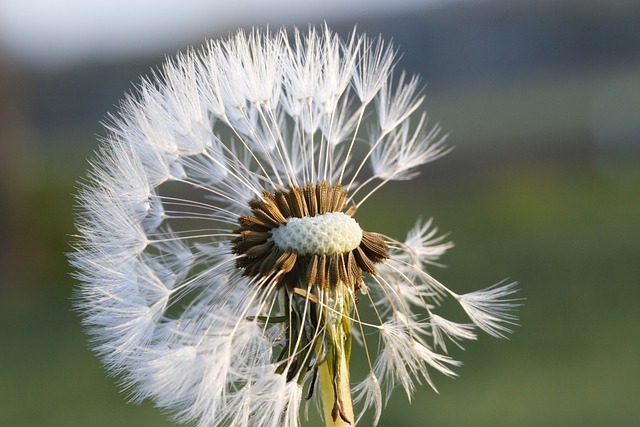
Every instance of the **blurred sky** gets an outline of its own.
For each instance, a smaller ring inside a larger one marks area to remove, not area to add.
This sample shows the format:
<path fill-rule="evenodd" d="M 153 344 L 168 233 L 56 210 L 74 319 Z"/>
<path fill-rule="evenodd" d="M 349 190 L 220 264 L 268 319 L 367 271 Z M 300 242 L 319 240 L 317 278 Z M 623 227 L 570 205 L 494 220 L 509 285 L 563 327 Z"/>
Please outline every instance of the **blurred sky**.
<path fill-rule="evenodd" d="M 163 46 L 181 46 L 204 34 L 214 35 L 220 32 L 226 32 L 240 26 L 268 24 L 272 26 L 311 21 L 354 18 L 386 12 L 392 9 L 397 11 L 418 5 L 452 3 L 460 0 L 344 0 L 303 1 L 297 0 L 234 0 L 230 1 L 202 0 L 165 1 L 161 0 L 122 0 L 100 1 L 66 0 L 0 0 L 0 48 L 17 59 L 40 65 L 56 65 L 88 58 L 100 58 L 138 53 Z"/>

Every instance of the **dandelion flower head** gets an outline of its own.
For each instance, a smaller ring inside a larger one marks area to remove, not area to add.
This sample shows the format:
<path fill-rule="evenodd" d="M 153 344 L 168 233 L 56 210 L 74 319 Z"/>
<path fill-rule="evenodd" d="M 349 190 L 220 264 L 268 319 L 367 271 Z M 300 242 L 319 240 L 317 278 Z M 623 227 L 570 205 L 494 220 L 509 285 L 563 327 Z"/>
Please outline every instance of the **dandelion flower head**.
<path fill-rule="evenodd" d="M 106 123 L 107 132 L 79 196 L 78 241 L 71 259 L 81 283 L 78 304 L 102 361 L 137 401 L 149 399 L 179 420 L 202 426 L 298 427 L 302 402 L 317 397 L 326 425 L 351 426 L 370 408 L 375 425 L 392 390 L 399 385 L 410 398 L 417 383 L 425 381 L 433 387 L 432 370 L 452 377 L 459 362 L 447 355 L 447 344 L 476 339 L 476 328 L 503 338 L 515 320 L 514 284 L 504 284 L 459 296 L 426 272 L 451 245 L 428 222 L 418 222 L 402 241 L 360 227 L 357 218 L 370 196 L 384 185 L 413 178 L 420 167 L 447 152 L 439 128 L 428 125 L 419 78 L 395 72 L 396 50 L 383 40 L 354 33 L 344 40 L 325 27 L 306 31 L 244 31 L 168 60 L 160 72 L 141 83 Z M 447 297 L 457 302 L 470 319 L 469 324 L 452 322 L 437 314 L 440 303 Z M 352 349 L 362 353 L 368 375 L 352 379 L 349 368 Z"/>

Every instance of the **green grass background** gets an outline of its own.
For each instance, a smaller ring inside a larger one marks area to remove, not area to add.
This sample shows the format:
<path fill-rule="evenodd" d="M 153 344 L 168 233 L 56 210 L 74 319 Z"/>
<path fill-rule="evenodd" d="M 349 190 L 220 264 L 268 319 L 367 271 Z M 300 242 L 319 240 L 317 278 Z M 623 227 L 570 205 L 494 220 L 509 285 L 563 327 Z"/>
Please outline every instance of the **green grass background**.
<path fill-rule="evenodd" d="M 456 245 L 442 260 L 448 267 L 431 271 L 436 278 L 460 293 L 486 287 L 507 278 L 519 281 L 524 304 L 519 311 L 520 323 L 510 340 L 497 340 L 485 334 L 453 355 L 464 362 L 456 380 L 433 374 L 439 394 L 422 385 L 409 404 L 402 390 L 396 390 L 383 413 L 379 426 L 487 427 L 536 426 L 581 427 L 634 427 L 640 425 L 640 223 L 640 156 L 636 145 L 609 152 L 596 144 L 590 107 L 600 88 L 611 82 L 631 82 L 637 88 L 640 64 L 624 64 L 553 75 L 532 75 L 488 87 L 429 87 L 427 103 L 432 117 L 450 131 L 454 152 L 426 167 L 418 180 L 391 184 L 366 203 L 357 216 L 364 228 L 402 239 L 418 217 L 432 218 L 442 232 L 449 232 Z M 63 253 L 70 250 L 75 182 L 87 166 L 86 159 L 96 146 L 94 135 L 103 133 L 94 123 L 87 125 L 37 127 L 26 124 L 18 140 L 24 152 L 4 163 L 2 193 L 2 273 L 0 277 L 0 426 L 89 427 L 113 426 L 154 427 L 173 425 L 149 403 L 130 406 L 89 348 L 77 314 L 72 309 L 73 281 Z M 73 104 L 57 95 L 50 104 L 61 103 L 74 112 Z M 352 369 L 361 372 L 364 361 L 354 354 Z M 3 156 L 15 155 L 10 145 L 3 145 Z M 313 414 L 309 426 L 320 425 Z M 115 98 L 126 88 L 118 86 Z"/>

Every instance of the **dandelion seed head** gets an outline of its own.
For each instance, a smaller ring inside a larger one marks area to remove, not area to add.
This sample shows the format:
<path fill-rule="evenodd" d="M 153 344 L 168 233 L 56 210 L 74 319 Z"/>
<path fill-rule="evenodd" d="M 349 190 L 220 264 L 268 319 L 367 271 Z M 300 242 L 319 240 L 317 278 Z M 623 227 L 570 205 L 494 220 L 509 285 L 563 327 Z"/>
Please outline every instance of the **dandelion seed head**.
<path fill-rule="evenodd" d="M 432 277 L 430 269 L 452 245 L 429 222 L 416 224 L 404 242 L 360 226 L 356 215 L 369 206 L 364 203 L 384 185 L 415 178 L 421 166 L 447 153 L 439 127 L 428 125 L 420 79 L 394 72 L 398 56 L 390 43 L 354 33 L 343 41 L 326 26 L 306 31 L 242 31 L 168 60 L 159 73 L 143 80 L 135 93 L 126 97 L 117 113 L 108 116 L 105 136 L 79 195 L 78 240 L 70 257 L 80 283 L 77 304 L 96 349 L 110 373 L 119 376 L 135 401 L 150 399 L 179 421 L 199 426 L 299 427 L 301 399 L 320 395 L 325 421 L 336 426 L 354 425 L 372 407 L 375 425 L 395 386 L 401 385 L 409 398 L 422 380 L 435 388 L 432 371 L 451 377 L 460 363 L 447 356 L 446 343 L 476 338 L 474 327 L 503 338 L 515 319 L 514 285 L 502 285 L 460 296 Z M 444 298 L 455 299 L 473 323 L 463 325 L 449 321 L 434 313 Z M 369 371 L 363 380 L 352 385 L 348 361 L 355 350 L 364 354 Z M 379 334 L 378 346 L 367 343 L 372 332 Z"/>

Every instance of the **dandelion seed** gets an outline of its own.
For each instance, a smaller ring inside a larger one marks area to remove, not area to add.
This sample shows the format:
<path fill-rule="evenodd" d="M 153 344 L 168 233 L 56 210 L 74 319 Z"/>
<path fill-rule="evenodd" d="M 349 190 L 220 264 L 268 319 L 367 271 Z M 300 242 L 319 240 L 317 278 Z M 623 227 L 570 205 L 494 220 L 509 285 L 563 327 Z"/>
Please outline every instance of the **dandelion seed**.
<path fill-rule="evenodd" d="M 105 138 L 80 196 L 79 237 L 71 259 L 81 283 L 78 303 L 97 350 L 111 373 L 119 376 L 136 401 L 146 399 L 171 412 L 176 420 L 201 426 L 299 426 L 302 399 L 320 398 L 327 426 L 353 426 L 368 408 L 374 408 L 374 425 L 395 385 L 402 385 L 409 397 L 422 379 L 432 386 L 431 370 L 451 377 L 459 363 L 446 355 L 446 340 L 475 339 L 474 326 L 502 338 L 514 319 L 513 284 L 458 296 L 426 272 L 451 245 L 429 223 L 418 223 L 403 242 L 361 227 L 356 218 L 365 201 L 386 183 L 414 178 L 420 167 L 445 153 L 438 127 L 428 127 L 417 77 L 393 79 L 396 52 L 381 40 L 354 34 L 344 42 L 326 27 L 303 33 L 244 31 L 168 61 L 160 77 L 142 81 L 137 94 L 126 97 L 118 114 L 110 117 Z M 450 322 L 434 312 L 445 297 L 456 299 L 475 325 Z M 361 382 L 353 381 L 349 369 L 352 347 L 361 346 L 370 372 Z M 367 342 L 372 332 L 380 334 L 374 347 Z"/>

